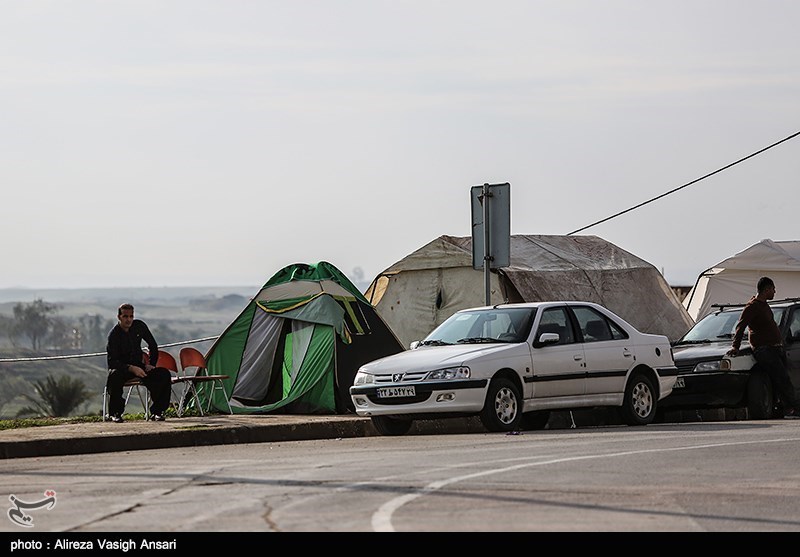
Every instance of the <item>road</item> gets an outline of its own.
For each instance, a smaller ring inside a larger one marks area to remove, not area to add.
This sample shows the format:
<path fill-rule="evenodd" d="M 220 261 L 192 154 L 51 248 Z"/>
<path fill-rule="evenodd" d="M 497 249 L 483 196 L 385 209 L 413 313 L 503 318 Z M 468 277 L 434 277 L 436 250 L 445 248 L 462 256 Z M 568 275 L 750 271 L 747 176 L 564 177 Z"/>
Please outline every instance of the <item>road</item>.
<path fill-rule="evenodd" d="M 56 491 L 57 505 L 29 511 L 35 531 L 82 532 L 176 531 L 384 532 L 467 531 L 490 532 L 666 532 L 800 531 L 800 421 L 774 420 L 586 428 L 505 434 L 417 435 L 167 449 L 59 457 L 13 459 L 0 462 L 2 492 L 28 502 L 41 499 L 46 490 Z M 20 532 L 20 527 L 7 518 L 0 520 L 0 532 Z"/>

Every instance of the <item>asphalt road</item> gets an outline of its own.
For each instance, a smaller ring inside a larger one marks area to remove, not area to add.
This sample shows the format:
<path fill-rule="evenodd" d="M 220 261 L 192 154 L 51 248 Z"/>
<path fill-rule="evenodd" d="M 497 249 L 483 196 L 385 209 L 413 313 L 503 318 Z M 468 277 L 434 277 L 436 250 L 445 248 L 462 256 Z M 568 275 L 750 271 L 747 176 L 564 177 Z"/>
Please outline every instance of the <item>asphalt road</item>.
<path fill-rule="evenodd" d="M 140 450 L 111 453 L 0 460 L 0 491 L 28 502 L 42 500 L 46 492 L 56 491 L 57 503 L 50 508 L 40 508 L 27 512 L 34 525 L 28 532 L 466 532 L 800 532 L 800 421 L 777 420 L 674 424 L 639 427 L 610 426 L 509 434 L 473 433 L 392 437 L 363 437 Z M 8 517 L 0 520 L 0 532 L 20 532 L 20 527 Z"/>

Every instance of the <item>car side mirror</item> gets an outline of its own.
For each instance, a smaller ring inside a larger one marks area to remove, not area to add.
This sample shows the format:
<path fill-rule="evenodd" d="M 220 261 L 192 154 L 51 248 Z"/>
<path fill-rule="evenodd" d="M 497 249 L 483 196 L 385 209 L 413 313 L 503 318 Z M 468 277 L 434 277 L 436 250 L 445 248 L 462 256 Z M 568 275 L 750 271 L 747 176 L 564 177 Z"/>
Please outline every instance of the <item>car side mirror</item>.
<path fill-rule="evenodd" d="M 558 333 L 542 333 L 539 337 L 534 343 L 534 346 L 538 348 L 548 345 L 552 344 L 556 344 L 560 341 L 560 337 Z"/>
<path fill-rule="evenodd" d="M 413 350 L 419 347 L 420 341 L 412 341 L 409 346 L 409 350 Z"/>

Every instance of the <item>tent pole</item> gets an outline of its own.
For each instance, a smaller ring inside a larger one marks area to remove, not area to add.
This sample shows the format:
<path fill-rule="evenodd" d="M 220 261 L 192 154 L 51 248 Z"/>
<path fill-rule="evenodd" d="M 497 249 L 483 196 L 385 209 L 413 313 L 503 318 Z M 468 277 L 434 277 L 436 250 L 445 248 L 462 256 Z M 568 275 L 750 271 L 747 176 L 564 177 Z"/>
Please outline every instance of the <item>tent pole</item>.
<path fill-rule="evenodd" d="M 700 273 L 697 278 L 694 286 L 691 290 L 690 294 L 689 299 L 684 307 L 688 310 L 689 305 L 690 306 L 700 279 L 705 276 L 710 276 L 706 275 L 715 267 L 712 267 Z"/>

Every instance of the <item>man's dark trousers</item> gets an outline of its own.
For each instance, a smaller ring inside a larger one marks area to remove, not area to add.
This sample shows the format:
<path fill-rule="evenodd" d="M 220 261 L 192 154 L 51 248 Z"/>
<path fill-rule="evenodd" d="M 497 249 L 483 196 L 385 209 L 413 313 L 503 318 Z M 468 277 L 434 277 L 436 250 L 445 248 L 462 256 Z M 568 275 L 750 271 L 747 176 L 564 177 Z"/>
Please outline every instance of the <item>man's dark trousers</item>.
<path fill-rule="evenodd" d="M 764 346 L 755 349 L 752 354 L 762 369 L 763 367 L 770 377 L 774 387 L 785 408 L 798 408 L 797 400 L 795 394 L 794 388 L 788 375 L 786 355 L 784 349 L 778 346 Z"/>
<path fill-rule="evenodd" d="M 153 369 L 141 380 L 143 385 L 148 389 L 151 401 L 150 414 L 164 414 L 169 405 L 171 394 L 171 375 L 168 369 L 158 367 Z M 109 415 L 121 415 L 125 408 L 125 400 L 123 396 L 124 383 L 136 377 L 133 373 L 127 370 L 114 369 L 109 372 L 107 383 L 107 387 L 109 398 Z"/>

